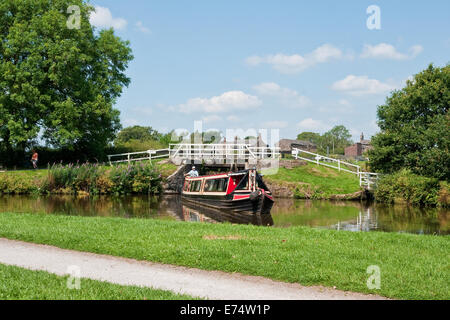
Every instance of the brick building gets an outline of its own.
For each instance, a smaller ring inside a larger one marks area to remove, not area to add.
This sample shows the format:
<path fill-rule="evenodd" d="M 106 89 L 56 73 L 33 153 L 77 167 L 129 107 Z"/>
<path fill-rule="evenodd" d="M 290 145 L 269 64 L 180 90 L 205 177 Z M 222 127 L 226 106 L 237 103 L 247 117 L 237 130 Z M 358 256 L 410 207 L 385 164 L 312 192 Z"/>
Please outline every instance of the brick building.
<path fill-rule="evenodd" d="M 317 147 L 314 143 L 307 141 L 288 139 L 282 139 L 274 145 L 276 146 L 274 147 L 279 147 L 280 148 L 280 152 L 283 158 L 285 155 L 289 155 L 292 153 L 292 149 L 295 148 L 301 149 L 306 151 L 315 152 L 317 151 Z"/>
<path fill-rule="evenodd" d="M 345 149 L 345 156 L 350 157 L 361 157 L 364 153 L 364 152 L 373 148 L 370 140 L 365 140 L 364 138 L 364 134 L 362 133 L 360 137 L 360 142 L 358 142 L 353 145 L 346 148 Z"/>

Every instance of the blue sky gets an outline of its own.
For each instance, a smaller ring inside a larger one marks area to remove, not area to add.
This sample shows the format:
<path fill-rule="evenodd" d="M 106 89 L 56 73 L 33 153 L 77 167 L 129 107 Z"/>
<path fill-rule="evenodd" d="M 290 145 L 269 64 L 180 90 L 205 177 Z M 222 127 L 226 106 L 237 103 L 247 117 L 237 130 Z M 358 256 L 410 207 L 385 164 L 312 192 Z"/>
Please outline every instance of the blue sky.
<path fill-rule="evenodd" d="M 376 117 L 377 105 L 382 104 L 391 90 L 402 87 L 407 79 L 432 63 L 441 67 L 450 61 L 450 18 L 450 1 L 369 1 L 359 0 L 337 1 L 233 1 L 205 1 L 91 0 L 97 11 L 90 21 L 100 28 L 112 26 L 120 37 L 129 40 L 135 57 L 127 72 L 132 81 L 117 103 L 124 126 L 135 125 L 151 126 L 162 131 L 179 128 L 193 130 L 194 120 L 203 120 L 203 129 L 280 129 L 280 137 L 293 138 L 302 131 L 324 132 L 339 124 L 345 125 L 357 140 L 362 131 L 369 137 L 377 132 Z M 381 29 L 368 30 L 366 22 L 370 15 L 366 11 L 371 4 L 380 7 Z"/>

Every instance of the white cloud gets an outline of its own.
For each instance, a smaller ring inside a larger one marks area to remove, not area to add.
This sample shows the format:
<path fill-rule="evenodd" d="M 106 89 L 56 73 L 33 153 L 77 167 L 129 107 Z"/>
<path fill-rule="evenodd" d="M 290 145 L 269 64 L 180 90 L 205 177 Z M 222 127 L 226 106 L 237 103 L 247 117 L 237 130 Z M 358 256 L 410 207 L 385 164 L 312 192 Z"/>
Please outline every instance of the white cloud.
<path fill-rule="evenodd" d="M 113 28 L 118 30 L 123 29 L 127 26 L 127 21 L 122 18 L 113 18 L 113 17 L 109 9 L 104 7 L 99 6 L 95 6 L 95 11 L 92 12 L 90 16 L 90 23 L 96 27 L 103 28 Z"/>
<path fill-rule="evenodd" d="M 412 46 L 409 50 L 408 54 L 398 52 L 396 48 L 392 45 L 385 43 L 381 43 L 373 46 L 371 45 L 365 45 L 362 53 L 361 58 L 389 59 L 396 60 L 405 60 L 414 58 L 418 55 L 423 51 L 423 47 L 419 45 Z"/>
<path fill-rule="evenodd" d="M 205 123 L 208 123 L 220 121 L 223 118 L 217 115 L 209 115 L 207 116 L 202 117 L 202 121 Z"/>
<path fill-rule="evenodd" d="M 320 132 L 325 131 L 327 127 L 323 122 L 319 120 L 315 120 L 311 118 L 308 118 L 301 121 L 297 124 L 297 126 L 300 130 L 305 131 Z"/>
<path fill-rule="evenodd" d="M 151 30 L 149 28 L 145 27 L 141 21 L 138 21 L 135 25 L 137 29 L 138 30 L 143 33 L 150 34 L 151 32 Z"/>
<path fill-rule="evenodd" d="M 264 122 L 260 125 L 262 125 L 262 128 L 273 129 L 280 129 L 288 127 L 288 122 L 286 121 L 280 121 L 274 120 L 276 121 L 270 121 Z"/>
<path fill-rule="evenodd" d="M 238 110 L 243 110 L 254 109 L 258 107 L 262 104 L 258 97 L 247 94 L 241 91 L 228 91 L 219 96 L 215 96 L 211 98 L 197 98 L 189 99 L 186 103 L 168 108 L 172 111 L 178 111 L 183 113 L 204 112 L 211 113 L 215 112 L 217 113 Z"/>
<path fill-rule="evenodd" d="M 310 104 L 310 100 L 306 96 L 300 95 L 297 91 L 279 86 L 277 83 L 271 82 L 265 82 L 267 83 L 262 83 L 253 87 L 253 88 L 258 94 L 276 98 L 280 99 L 282 104 L 294 108 L 300 108 L 308 106 Z"/>
<path fill-rule="evenodd" d="M 338 104 L 345 107 L 350 107 L 351 105 L 351 104 L 348 100 L 344 99 L 342 99 L 338 101 Z"/>
<path fill-rule="evenodd" d="M 269 64 L 276 70 L 282 73 L 289 74 L 297 73 L 302 71 L 317 64 L 327 62 L 333 59 L 342 59 L 344 56 L 341 50 L 329 44 L 324 44 L 304 56 L 298 55 L 300 54 L 287 55 L 280 53 L 273 55 L 268 55 L 263 57 L 259 56 L 254 56 L 246 58 L 246 63 L 251 66 L 257 66 L 261 64 Z"/>
<path fill-rule="evenodd" d="M 387 93 L 397 88 L 397 86 L 390 84 L 381 82 L 375 79 L 369 79 L 368 76 L 362 76 L 348 75 L 347 77 L 334 83 L 332 86 L 332 89 L 338 91 L 350 94 L 355 96 L 383 94 Z"/>

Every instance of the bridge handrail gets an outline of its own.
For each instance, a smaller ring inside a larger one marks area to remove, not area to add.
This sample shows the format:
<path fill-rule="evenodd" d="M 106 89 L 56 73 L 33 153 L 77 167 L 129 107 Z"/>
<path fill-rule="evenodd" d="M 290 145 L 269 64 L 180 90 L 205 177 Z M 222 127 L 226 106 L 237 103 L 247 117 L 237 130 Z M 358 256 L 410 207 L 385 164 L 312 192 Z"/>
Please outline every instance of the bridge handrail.
<path fill-rule="evenodd" d="M 140 152 L 134 152 L 117 154 L 107 155 L 110 165 L 113 163 L 122 163 L 126 162 L 130 163 L 132 161 L 136 161 L 149 160 L 161 158 L 170 156 L 169 155 L 169 150 L 167 147 L 166 149 L 150 150 L 148 150 Z M 139 155 L 141 154 L 146 154 L 149 156 L 138 158 L 131 158 L 131 156 L 135 155 Z M 125 156 L 128 158 L 123 160 L 118 160 L 112 161 L 111 159 L 114 157 L 123 157 Z M 166 152 L 166 154 L 158 155 L 158 153 L 162 153 L 160 152 Z"/>
<path fill-rule="evenodd" d="M 359 177 L 361 187 L 366 187 L 370 190 L 371 186 L 376 186 L 377 181 L 381 174 L 376 173 L 362 171 L 360 166 L 343 161 L 339 159 L 335 159 L 315 153 L 297 148 L 292 148 L 292 155 L 297 159 L 305 160 L 306 161 L 331 168 L 350 173 L 355 174 Z M 337 167 L 319 161 L 325 159 L 338 163 Z M 315 160 L 304 157 L 299 156 L 300 153 L 303 153 L 315 156 Z M 341 167 L 343 165 L 353 167 L 357 169 L 356 171 L 349 170 Z"/>
<path fill-rule="evenodd" d="M 187 152 L 191 156 L 205 157 L 216 156 L 224 157 L 231 156 L 236 156 L 249 154 L 253 158 L 263 157 L 268 155 L 275 156 L 280 156 L 280 148 L 276 147 L 259 146 L 254 146 L 242 143 L 216 144 L 183 143 L 179 144 L 170 144 L 169 149 L 170 157 L 174 157 L 178 156 L 180 152 Z"/>

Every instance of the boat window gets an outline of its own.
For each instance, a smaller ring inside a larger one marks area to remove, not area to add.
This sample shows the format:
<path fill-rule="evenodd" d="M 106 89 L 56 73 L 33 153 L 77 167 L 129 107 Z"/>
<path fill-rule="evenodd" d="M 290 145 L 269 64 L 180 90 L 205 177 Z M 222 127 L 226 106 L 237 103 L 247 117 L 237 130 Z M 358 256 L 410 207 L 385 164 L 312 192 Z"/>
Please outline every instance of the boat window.
<path fill-rule="evenodd" d="M 247 190 L 248 188 L 248 175 L 246 175 L 239 183 L 235 190 Z"/>
<path fill-rule="evenodd" d="M 190 185 L 190 192 L 198 192 L 200 191 L 201 183 L 203 181 L 199 180 L 194 180 L 196 181 L 192 181 Z"/>
<path fill-rule="evenodd" d="M 213 192 L 215 180 L 206 180 L 204 188 L 205 193 L 206 192 Z"/>
<path fill-rule="evenodd" d="M 228 182 L 228 178 L 224 178 L 222 179 L 218 179 L 217 182 L 218 182 L 217 185 L 217 192 L 225 192 L 227 190 Z"/>
<path fill-rule="evenodd" d="M 223 178 L 219 179 L 211 179 L 206 181 L 205 184 L 204 191 L 207 192 L 224 192 L 227 190 L 228 182 L 228 178 Z"/>

